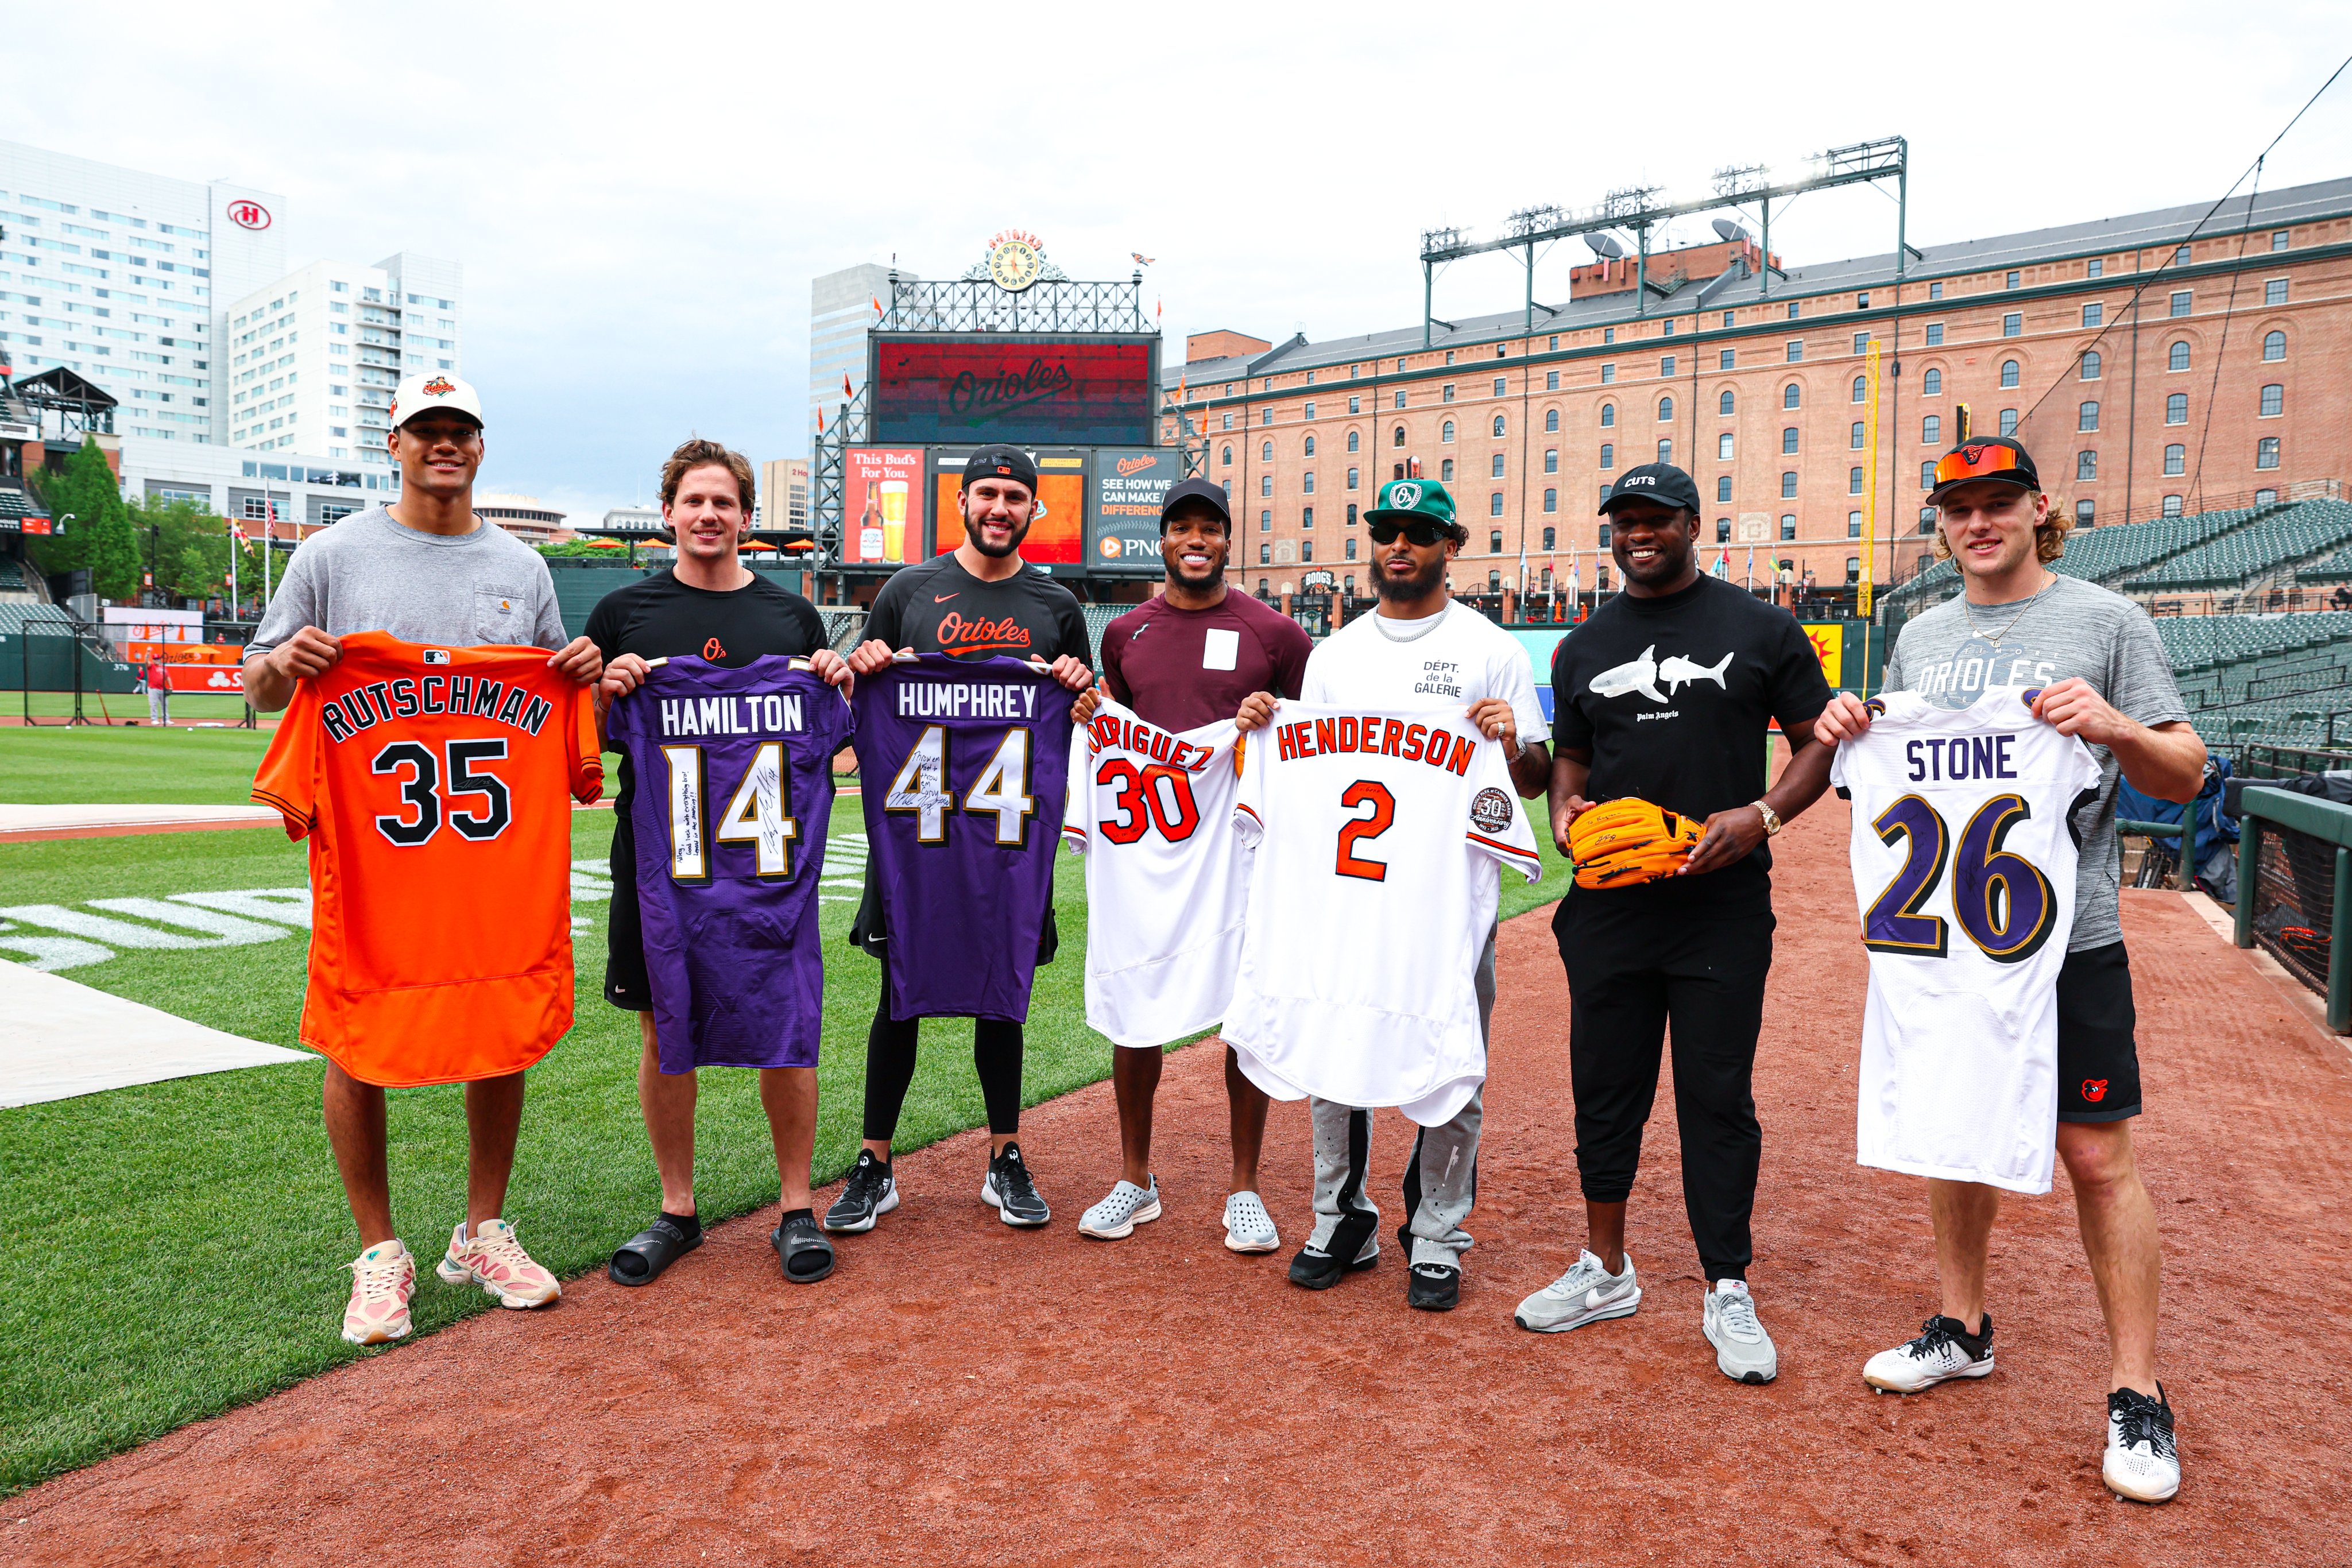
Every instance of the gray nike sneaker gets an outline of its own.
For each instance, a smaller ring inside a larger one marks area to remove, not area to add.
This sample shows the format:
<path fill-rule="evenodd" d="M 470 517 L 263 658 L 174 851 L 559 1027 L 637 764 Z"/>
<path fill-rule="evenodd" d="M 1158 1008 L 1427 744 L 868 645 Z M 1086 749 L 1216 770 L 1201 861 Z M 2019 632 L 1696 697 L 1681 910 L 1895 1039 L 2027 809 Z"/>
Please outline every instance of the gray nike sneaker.
<path fill-rule="evenodd" d="M 1703 1333 L 1716 1348 L 1718 1369 L 1727 1377 L 1745 1384 L 1762 1385 L 1777 1377 L 1777 1351 L 1758 1317 L 1745 1281 L 1722 1280 L 1704 1296 Z"/>
<path fill-rule="evenodd" d="M 1515 1312 L 1513 1321 L 1523 1329 L 1542 1333 L 1564 1332 L 1601 1321 L 1632 1315 L 1637 1311 L 1642 1293 L 1629 1252 L 1622 1274 L 1611 1275 L 1594 1253 L 1584 1249 L 1574 1266 L 1551 1284 L 1522 1300 Z"/>

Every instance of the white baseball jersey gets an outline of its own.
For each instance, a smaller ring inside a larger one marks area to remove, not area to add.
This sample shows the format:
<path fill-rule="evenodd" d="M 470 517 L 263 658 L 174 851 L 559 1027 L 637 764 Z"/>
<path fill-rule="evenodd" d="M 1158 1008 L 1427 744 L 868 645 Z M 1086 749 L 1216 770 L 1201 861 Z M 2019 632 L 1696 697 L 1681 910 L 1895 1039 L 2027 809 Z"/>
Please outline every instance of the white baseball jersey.
<path fill-rule="evenodd" d="M 1211 1028 L 1224 1017 L 1242 946 L 1250 863 L 1234 826 L 1239 735 L 1230 719 L 1174 735 L 1151 726 L 1120 704 L 1106 699 L 1087 728 L 1085 766 L 1071 769 L 1064 841 L 1085 856 L 1089 916 L 1086 974 L 1087 1023 L 1120 1046 L 1154 1048 Z"/>
<path fill-rule="evenodd" d="M 1276 1099 L 1315 1096 L 1358 1107 L 1397 1106 L 1423 1126 L 1447 1123 L 1486 1075 L 1474 978 L 1497 907 L 1501 864 L 1538 881 L 1543 866 L 1499 743 L 1480 737 L 1458 705 L 1411 710 L 1347 709 L 1285 702 L 1269 728 L 1251 737 L 1234 810 L 1243 842 L 1255 851 L 1248 894 L 1248 932 L 1223 1032 L 1250 1080 Z"/>
<path fill-rule="evenodd" d="M 2072 929 L 2078 852 L 2069 813 L 2102 776 L 2088 747 L 2034 717 L 2027 705 L 2033 688 L 1990 687 L 1969 707 L 1948 709 L 1906 691 L 1874 699 L 1871 728 L 1839 746 L 1832 779 L 1853 804 L 1850 857 L 1870 971 L 1859 1072 L 1857 1155 L 1863 1165 L 2036 1194 L 2049 1190 L 2054 1152 L 2056 1108 L 2056 982 Z"/>

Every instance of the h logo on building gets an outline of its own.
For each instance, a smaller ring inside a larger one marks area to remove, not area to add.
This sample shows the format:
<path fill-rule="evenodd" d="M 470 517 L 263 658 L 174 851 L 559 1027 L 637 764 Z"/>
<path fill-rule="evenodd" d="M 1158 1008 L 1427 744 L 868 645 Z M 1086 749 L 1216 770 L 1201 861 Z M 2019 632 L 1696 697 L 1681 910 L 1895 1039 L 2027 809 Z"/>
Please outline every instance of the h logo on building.
<path fill-rule="evenodd" d="M 248 200 L 240 200 L 231 204 L 226 210 L 226 214 L 233 223 L 246 229 L 258 231 L 269 227 L 272 220 L 269 211 L 260 204 Z"/>

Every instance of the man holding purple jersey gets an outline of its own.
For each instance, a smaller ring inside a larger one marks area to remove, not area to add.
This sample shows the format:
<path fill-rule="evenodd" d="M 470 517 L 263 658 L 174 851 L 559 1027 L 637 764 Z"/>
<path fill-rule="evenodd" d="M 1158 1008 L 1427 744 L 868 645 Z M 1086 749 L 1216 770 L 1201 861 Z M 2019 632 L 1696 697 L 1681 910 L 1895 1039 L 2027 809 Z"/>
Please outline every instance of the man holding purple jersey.
<path fill-rule="evenodd" d="M 839 687 L 852 682 L 846 661 L 826 646 L 821 621 L 808 601 L 748 570 L 737 555 L 752 514 L 755 483 L 749 461 L 718 443 L 690 438 L 664 465 L 659 496 L 665 526 L 676 538 L 676 565 L 608 594 L 592 612 L 586 632 L 604 656 L 604 673 L 597 693 L 600 727 L 614 700 L 645 684 L 650 660 L 690 654 L 732 669 L 766 655 L 809 658 L 814 674 Z M 621 1285 L 646 1285 L 703 1239 L 693 1190 L 697 1076 L 693 1067 L 665 1072 L 643 938 L 632 806 L 639 784 L 624 752 L 613 851 L 605 998 L 639 1015 L 642 1041 L 638 1090 L 661 1186 L 657 1220 L 615 1251 L 608 1272 Z M 762 1067 L 760 1083 L 781 1176 L 783 1217 L 773 1239 L 786 1280 L 812 1283 L 832 1272 L 835 1256 L 814 1218 L 809 1182 L 817 1107 L 816 1069 L 812 1065 Z"/>

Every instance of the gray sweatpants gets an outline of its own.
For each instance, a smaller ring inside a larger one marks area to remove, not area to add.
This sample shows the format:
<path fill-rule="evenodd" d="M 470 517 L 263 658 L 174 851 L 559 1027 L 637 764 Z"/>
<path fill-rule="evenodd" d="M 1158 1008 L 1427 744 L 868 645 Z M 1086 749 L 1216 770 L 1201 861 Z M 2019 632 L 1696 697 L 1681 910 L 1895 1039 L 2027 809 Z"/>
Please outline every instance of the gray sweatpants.
<path fill-rule="evenodd" d="M 1408 1220 L 1399 1239 L 1411 1236 L 1411 1262 L 1459 1267 L 1461 1254 L 1473 1245 L 1473 1239 L 1462 1227 L 1475 1202 L 1477 1153 L 1483 1116 L 1483 1083 L 1450 1121 L 1420 1130 L 1403 1177 L 1402 1190 Z M 1307 1245 L 1326 1251 L 1343 1214 L 1369 1215 L 1376 1233 L 1379 1210 L 1364 1189 L 1370 1157 L 1371 1112 L 1310 1096 L 1315 1150 L 1315 1227 Z M 1491 1012 L 1496 994 L 1496 936 L 1491 929 L 1475 977 L 1483 1040 L 1490 1040 Z"/>

